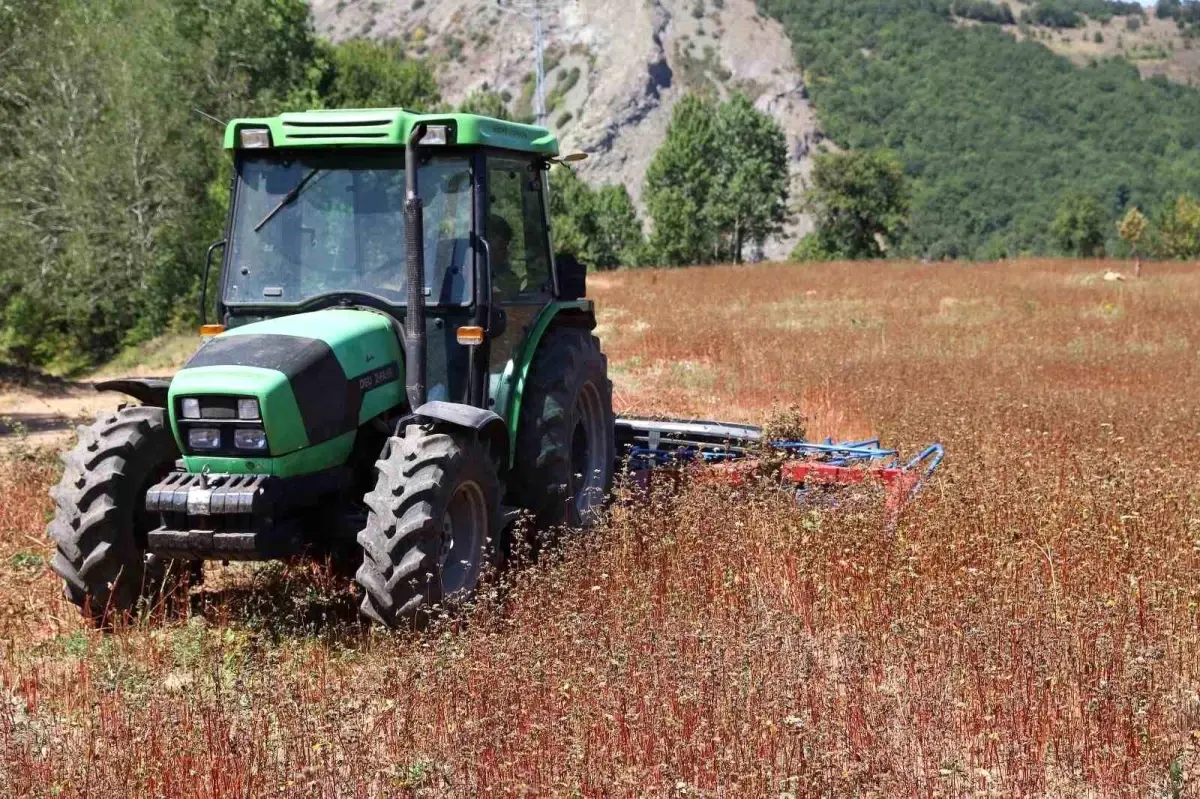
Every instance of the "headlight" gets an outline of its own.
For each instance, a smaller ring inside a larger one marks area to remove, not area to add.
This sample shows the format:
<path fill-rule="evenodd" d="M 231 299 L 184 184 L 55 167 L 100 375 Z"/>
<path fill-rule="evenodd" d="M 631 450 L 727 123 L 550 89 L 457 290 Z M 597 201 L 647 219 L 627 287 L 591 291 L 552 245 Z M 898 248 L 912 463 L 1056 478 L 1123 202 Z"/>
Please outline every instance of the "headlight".
<path fill-rule="evenodd" d="M 254 428 L 237 428 L 234 433 L 234 444 L 237 449 L 261 451 L 267 449 L 267 443 L 265 433 L 262 429 Z"/>
<path fill-rule="evenodd" d="M 239 399 L 237 402 L 237 414 L 239 419 L 246 420 L 256 420 L 260 418 L 259 406 L 256 399 Z"/>
<path fill-rule="evenodd" d="M 271 145 L 271 138 L 269 129 L 261 128 L 249 128 L 239 130 L 239 138 L 240 146 L 247 149 L 254 148 L 269 148 Z"/>
<path fill-rule="evenodd" d="M 214 450 L 220 448 L 221 442 L 220 430 L 216 428 L 197 427 L 188 429 L 188 446 L 197 450 Z"/>
<path fill-rule="evenodd" d="M 428 125 L 424 134 L 420 142 L 423 145 L 444 145 L 448 143 L 448 138 L 449 130 L 447 125 Z"/>
<path fill-rule="evenodd" d="M 183 418 L 192 419 L 200 419 L 200 406 L 198 398 L 186 398 L 182 400 L 181 407 Z"/>

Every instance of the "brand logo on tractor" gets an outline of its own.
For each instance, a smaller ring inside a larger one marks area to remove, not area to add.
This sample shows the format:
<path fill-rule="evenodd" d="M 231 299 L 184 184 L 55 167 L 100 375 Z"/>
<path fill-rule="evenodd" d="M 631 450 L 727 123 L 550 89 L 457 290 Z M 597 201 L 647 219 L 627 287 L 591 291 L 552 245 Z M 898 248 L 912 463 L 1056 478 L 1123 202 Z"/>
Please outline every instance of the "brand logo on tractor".
<path fill-rule="evenodd" d="M 383 385 L 394 381 L 398 379 L 398 370 L 396 362 L 393 362 L 373 370 L 363 375 L 358 378 L 358 384 L 360 391 L 365 392 Z"/>

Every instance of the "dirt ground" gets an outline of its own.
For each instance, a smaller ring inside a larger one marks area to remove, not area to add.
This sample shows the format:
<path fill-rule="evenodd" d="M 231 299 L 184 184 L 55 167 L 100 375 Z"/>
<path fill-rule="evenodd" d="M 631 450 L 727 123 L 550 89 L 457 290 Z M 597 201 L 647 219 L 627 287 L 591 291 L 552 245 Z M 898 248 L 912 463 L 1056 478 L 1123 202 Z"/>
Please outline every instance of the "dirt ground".
<path fill-rule="evenodd" d="M 0 454 L 11 453 L 17 449 L 59 448 L 71 441 L 76 425 L 90 423 L 100 412 L 113 410 L 131 399 L 121 393 L 96 391 L 95 383 L 119 377 L 169 377 L 180 367 L 202 342 L 196 334 L 173 333 L 164 335 L 127 350 L 83 378 L 68 379 L 0 364 Z"/>
<path fill-rule="evenodd" d="M 109 392 L 99 392 L 94 389 L 92 381 L 71 381 L 37 376 L 24 383 L 20 380 L 0 380 L 0 454 L 22 444 L 31 447 L 57 447 L 69 441 L 76 425 L 88 423 L 101 411 L 114 409 L 128 398 Z"/>

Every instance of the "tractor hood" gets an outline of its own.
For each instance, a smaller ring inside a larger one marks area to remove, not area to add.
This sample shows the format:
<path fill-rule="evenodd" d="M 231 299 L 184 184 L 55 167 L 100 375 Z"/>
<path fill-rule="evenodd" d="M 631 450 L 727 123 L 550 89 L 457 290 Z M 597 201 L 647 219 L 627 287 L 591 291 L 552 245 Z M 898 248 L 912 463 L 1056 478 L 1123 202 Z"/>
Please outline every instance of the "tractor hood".
<path fill-rule="evenodd" d="M 224 332 L 205 343 L 171 381 L 168 404 L 172 425 L 189 471 L 283 474 L 305 473 L 340 465 L 348 454 L 359 424 L 404 403 L 401 346 L 393 322 L 382 314 L 360 310 L 338 309 L 305 313 L 253 323 Z M 265 431 L 266 447 L 255 452 L 238 447 L 235 433 L 238 428 L 260 428 Z M 189 442 L 189 430 L 198 427 L 220 430 L 217 445 L 202 449 Z M 238 399 L 257 400 L 259 420 L 247 419 L 239 408 Z M 199 419 L 193 402 L 185 415 L 183 400 L 198 399 Z"/>

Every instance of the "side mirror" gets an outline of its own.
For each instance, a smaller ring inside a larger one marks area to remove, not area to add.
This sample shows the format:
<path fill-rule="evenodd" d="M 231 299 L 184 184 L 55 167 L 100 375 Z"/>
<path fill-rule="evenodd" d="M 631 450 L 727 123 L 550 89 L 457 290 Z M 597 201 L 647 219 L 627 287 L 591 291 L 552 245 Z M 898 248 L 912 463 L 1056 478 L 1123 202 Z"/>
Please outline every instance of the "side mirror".
<path fill-rule="evenodd" d="M 582 299 L 586 294 L 586 280 L 587 272 L 586 267 L 571 253 L 562 253 L 555 256 L 555 261 L 558 281 L 559 299 L 566 300 Z"/>

